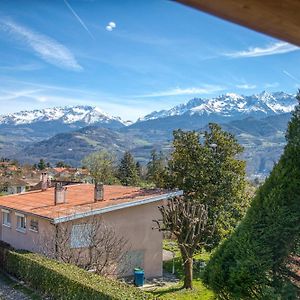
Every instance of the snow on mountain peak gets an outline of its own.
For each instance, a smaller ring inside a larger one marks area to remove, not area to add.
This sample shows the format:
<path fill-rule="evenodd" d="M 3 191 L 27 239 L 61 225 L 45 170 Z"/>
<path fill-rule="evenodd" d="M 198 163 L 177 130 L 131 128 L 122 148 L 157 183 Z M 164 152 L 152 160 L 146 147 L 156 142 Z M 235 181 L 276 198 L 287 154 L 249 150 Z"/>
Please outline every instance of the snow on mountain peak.
<path fill-rule="evenodd" d="M 180 116 L 185 114 L 192 115 L 208 115 L 213 114 L 225 117 L 240 118 L 247 116 L 251 116 L 262 117 L 277 114 L 291 112 L 297 103 L 294 95 L 289 94 L 282 92 L 269 93 L 269 92 L 264 91 L 254 95 L 246 96 L 233 93 L 227 93 L 217 97 L 204 99 L 202 98 L 195 98 L 189 101 L 185 104 L 181 104 L 174 107 L 169 110 L 164 110 L 157 112 L 153 112 L 138 120 L 139 121 L 144 121 L 173 116 Z"/>
<path fill-rule="evenodd" d="M 29 124 L 38 122 L 42 122 L 59 121 L 66 124 L 70 124 L 78 122 L 84 123 L 88 125 L 100 122 L 103 123 L 108 123 L 113 121 L 124 122 L 118 117 L 113 117 L 103 112 L 100 108 L 92 106 L 87 106 L 79 105 L 77 106 L 56 107 L 29 111 L 20 111 L 20 112 L 3 115 L 0 115 L 0 124 L 14 125 Z"/>

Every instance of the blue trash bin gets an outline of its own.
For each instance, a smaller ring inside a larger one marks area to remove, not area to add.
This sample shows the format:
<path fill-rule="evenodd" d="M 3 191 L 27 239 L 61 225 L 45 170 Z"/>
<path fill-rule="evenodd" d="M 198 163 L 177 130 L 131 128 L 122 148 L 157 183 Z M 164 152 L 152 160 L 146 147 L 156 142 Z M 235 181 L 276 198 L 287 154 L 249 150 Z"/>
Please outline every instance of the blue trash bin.
<path fill-rule="evenodd" d="M 134 284 L 139 287 L 139 286 L 143 286 L 144 284 L 144 270 L 139 268 L 135 268 L 134 271 Z"/>

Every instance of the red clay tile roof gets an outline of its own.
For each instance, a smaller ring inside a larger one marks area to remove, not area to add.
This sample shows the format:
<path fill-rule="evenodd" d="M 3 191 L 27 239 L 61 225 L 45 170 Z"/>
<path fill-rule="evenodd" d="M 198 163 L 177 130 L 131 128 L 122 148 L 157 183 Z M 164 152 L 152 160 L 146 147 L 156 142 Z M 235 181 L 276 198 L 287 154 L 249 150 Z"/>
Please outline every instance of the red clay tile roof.
<path fill-rule="evenodd" d="M 0 197 L 0 207 L 11 208 L 25 213 L 39 215 L 39 216 L 52 219 L 65 217 L 85 213 L 104 208 L 111 207 L 115 205 L 141 200 L 147 199 L 170 193 L 171 191 L 156 189 L 151 189 L 147 190 L 135 187 L 113 186 L 104 185 L 104 201 L 94 202 L 94 185 L 90 184 L 79 184 L 75 185 L 67 186 L 66 203 L 54 205 L 54 188 L 50 188 L 45 191 L 33 191 L 31 192 Z"/>

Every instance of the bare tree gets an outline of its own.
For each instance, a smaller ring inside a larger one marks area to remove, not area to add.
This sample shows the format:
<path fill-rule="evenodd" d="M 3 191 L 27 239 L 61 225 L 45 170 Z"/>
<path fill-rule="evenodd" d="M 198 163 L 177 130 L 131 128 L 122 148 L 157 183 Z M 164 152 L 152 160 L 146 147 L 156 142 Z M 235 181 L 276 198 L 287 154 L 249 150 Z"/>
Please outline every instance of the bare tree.
<path fill-rule="evenodd" d="M 125 256 L 130 247 L 127 239 L 117 233 L 114 227 L 106 223 L 98 216 L 94 216 L 80 223 L 68 222 L 55 225 L 55 234 L 49 236 L 49 234 L 42 236 L 38 243 L 40 246 L 40 252 L 47 256 L 66 263 L 74 264 L 87 270 L 91 270 L 102 275 L 121 275 L 126 271 Z"/>
<path fill-rule="evenodd" d="M 176 237 L 183 261 L 184 271 L 184 288 L 189 289 L 193 289 L 193 257 L 196 251 L 199 250 L 209 243 L 208 241 L 212 234 L 214 229 L 214 225 L 208 225 L 208 207 L 196 201 L 191 201 L 183 196 L 169 199 L 167 205 L 159 206 L 162 217 L 162 219 L 154 220 L 158 227 L 157 229 L 161 231 L 167 231 L 171 233 Z"/>

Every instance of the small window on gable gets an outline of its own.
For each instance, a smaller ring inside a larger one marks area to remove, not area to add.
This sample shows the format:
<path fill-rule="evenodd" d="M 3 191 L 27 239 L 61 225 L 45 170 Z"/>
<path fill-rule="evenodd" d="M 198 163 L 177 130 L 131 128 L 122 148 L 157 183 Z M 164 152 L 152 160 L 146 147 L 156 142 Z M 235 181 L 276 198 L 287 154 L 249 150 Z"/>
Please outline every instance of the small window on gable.
<path fill-rule="evenodd" d="M 31 231 L 38 232 L 39 230 L 38 224 L 39 225 L 37 220 L 33 219 L 32 218 L 30 222 L 30 226 L 29 228 Z"/>
<path fill-rule="evenodd" d="M 16 214 L 17 220 L 17 224 L 16 228 L 18 231 L 25 232 L 26 230 L 26 219 L 25 215 L 17 213 Z"/>
<path fill-rule="evenodd" d="M 2 224 L 5 226 L 10 227 L 11 225 L 11 212 L 8 210 L 6 210 L 2 209 Z"/>
<path fill-rule="evenodd" d="M 76 225 L 73 225 L 71 233 L 71 248 L 81 248 L 90 246 L 91 242 L 92 224 L 80 224 Z"/>

